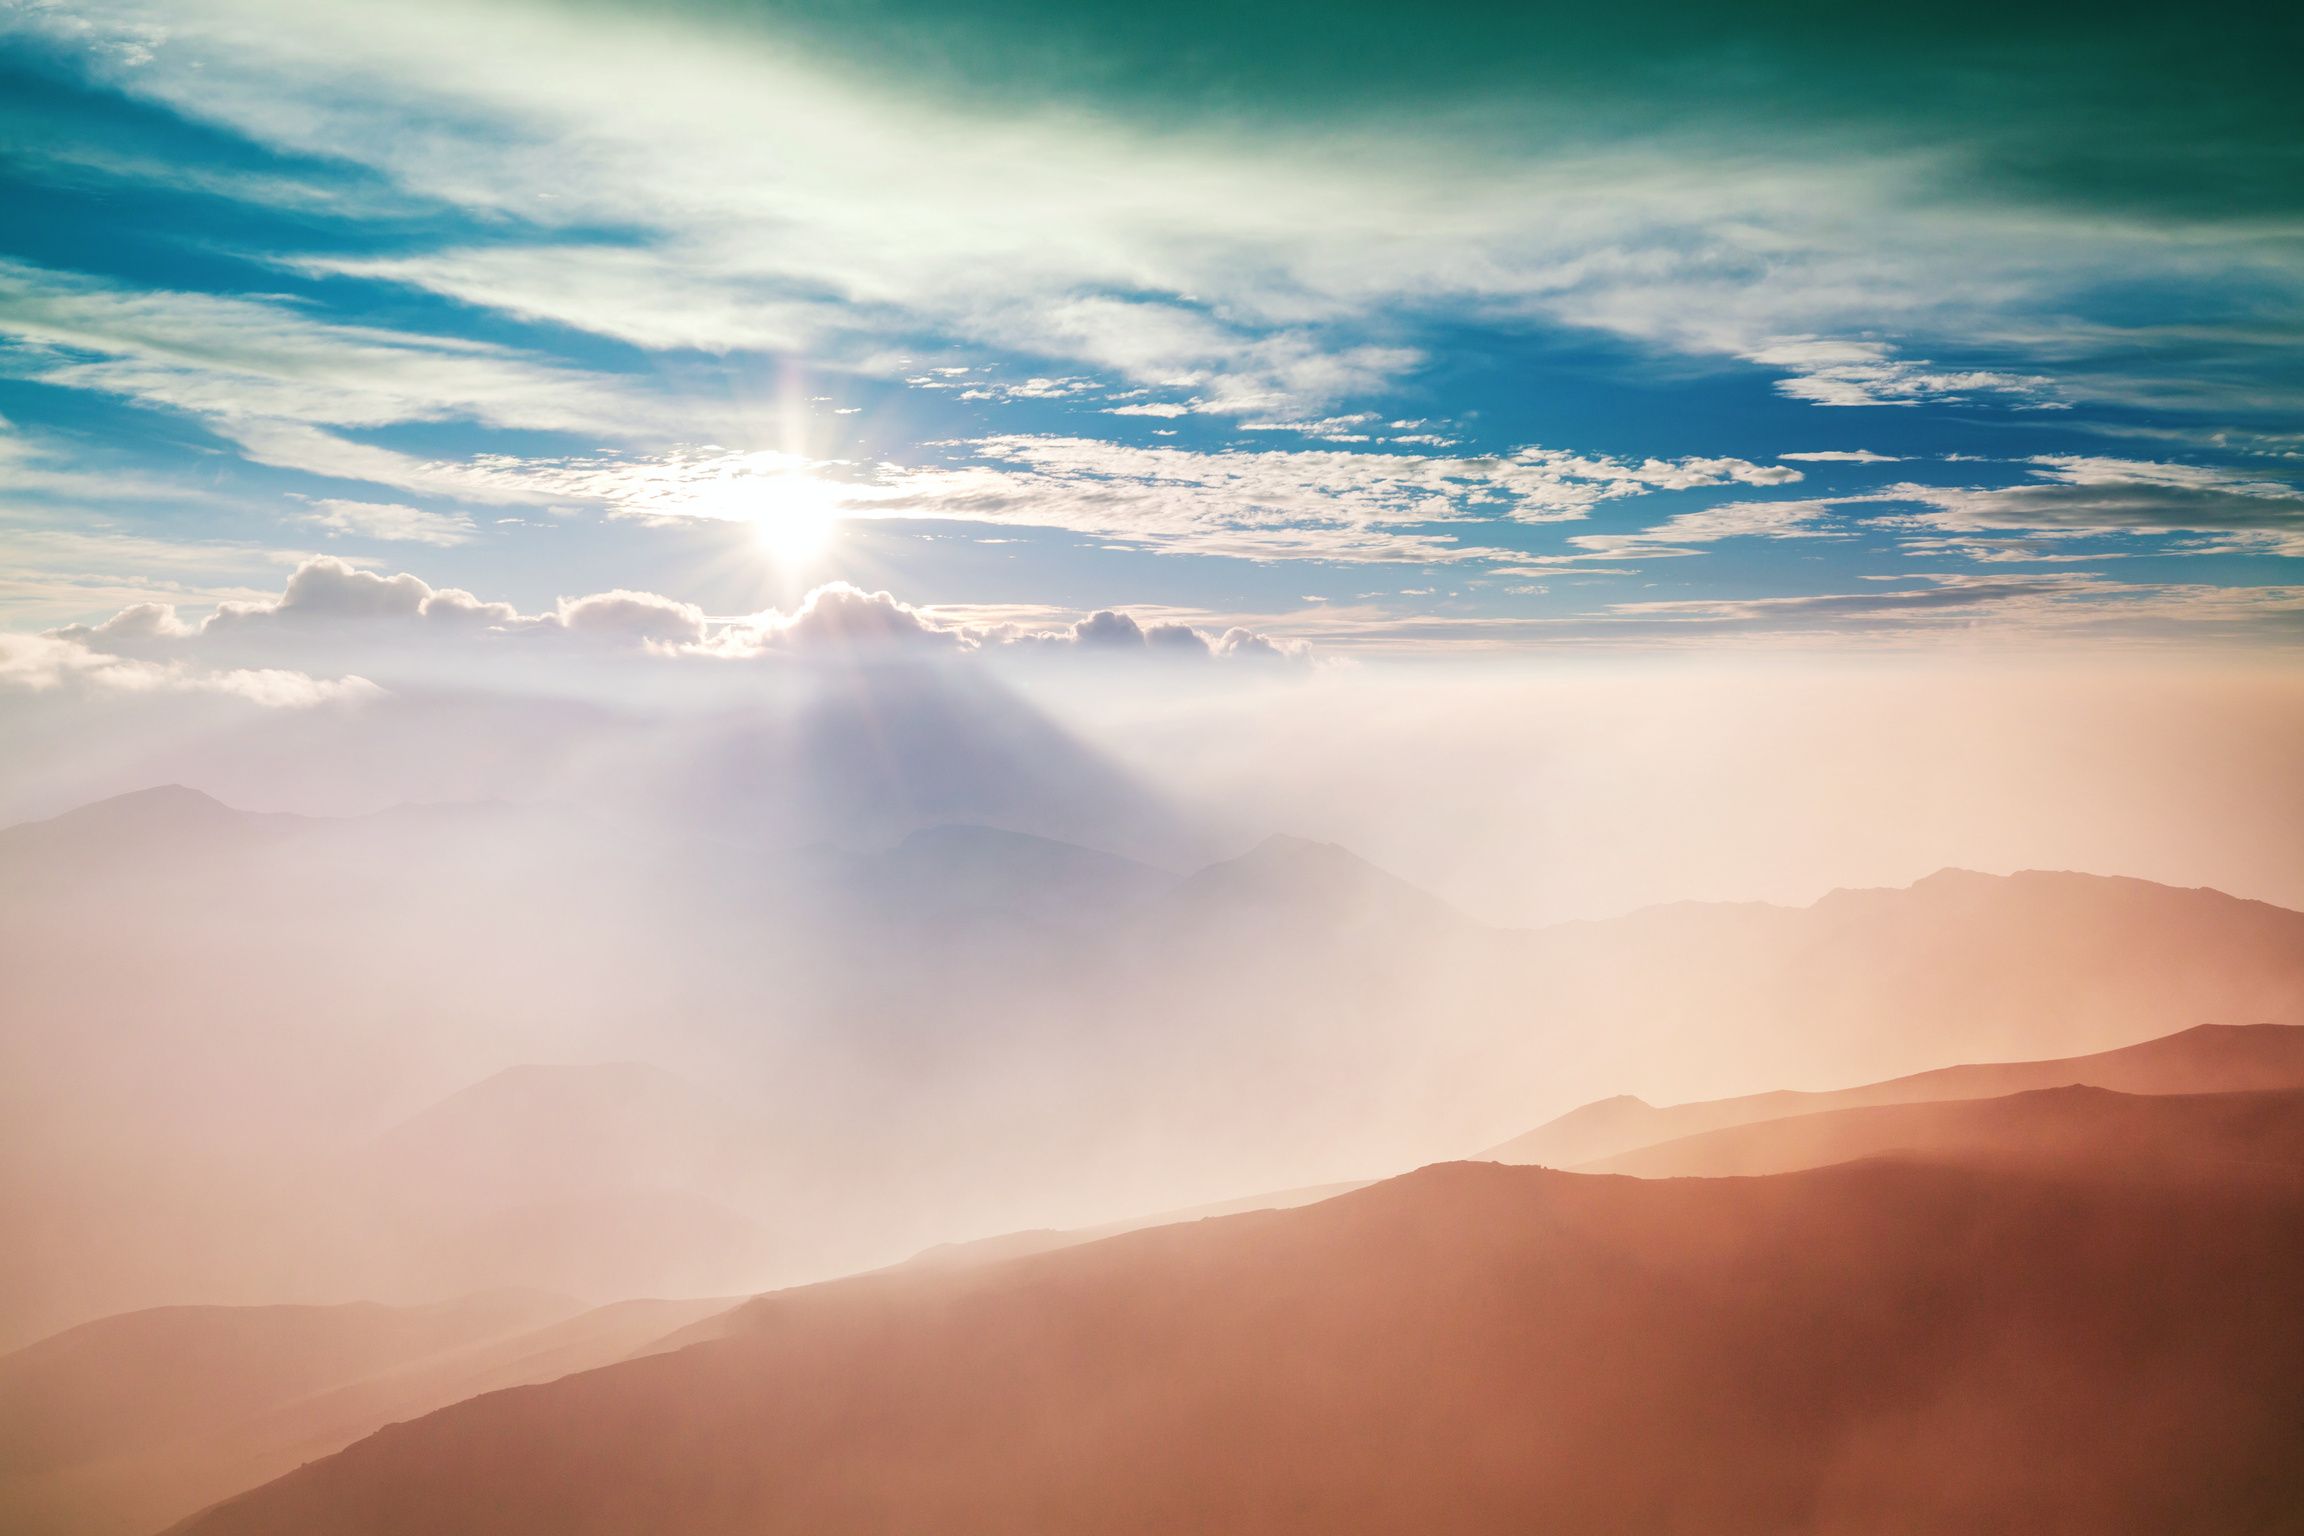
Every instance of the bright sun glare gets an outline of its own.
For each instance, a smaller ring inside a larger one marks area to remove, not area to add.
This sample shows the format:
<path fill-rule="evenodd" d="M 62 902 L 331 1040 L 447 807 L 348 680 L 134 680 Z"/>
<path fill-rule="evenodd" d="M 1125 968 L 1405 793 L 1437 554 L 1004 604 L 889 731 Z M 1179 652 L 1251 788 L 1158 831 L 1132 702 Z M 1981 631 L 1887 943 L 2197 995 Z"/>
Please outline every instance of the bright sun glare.
<path fill-rule="evenodd" d="M 756 542 L 782 564 L 800 563 L 820 552 L 830 535 L 836 518 L 821 492 L 805 484 L 785 483 L 764 489 L 745 510 L 745 519 L 751 523 Z"/>
<path fill-rule="evenodd" d="M 833 518 L 820 509 L 798 506 L 782 506 L 762 512 L 753 522 L 754 538 L 780 562 L 793 563 L 810 558 L 822 548 L 832 530 Z"/>

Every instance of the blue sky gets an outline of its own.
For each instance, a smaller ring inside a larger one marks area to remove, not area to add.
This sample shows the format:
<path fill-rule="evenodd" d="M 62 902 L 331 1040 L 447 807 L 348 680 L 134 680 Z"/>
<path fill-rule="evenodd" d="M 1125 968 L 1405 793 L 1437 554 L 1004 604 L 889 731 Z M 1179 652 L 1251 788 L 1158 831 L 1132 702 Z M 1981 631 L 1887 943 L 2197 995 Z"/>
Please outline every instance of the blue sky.
<path fill-rule="evenodd" d="M 740 620 L 841 580 L 988 636 L 1058 632 L 1098 608 L 1344 654 L 1709 646 L 2291 647 L 2304 629 L 2303 227 L 2293 191 L 2295 117 L 2250 63 L 2264 37 L 2210 38 L 2188 73 L 2116 17 L 2055 76 L 2030 36 L 2001 37 L 1965 70 L 1852 85 L 1847 62 L 1767 19 L 1634 65 L 1625 36 L 1505 37 L 1542 69 L 1455 72 L 1405 46 L 1391 75 L 1336 75 L 1371 50 L 1221 35 L 1197 64 L 1168 38 L 1012 5 L 962 23 L 902 9 L 217 4 L 20 4 L 0 11 L 6 185 L 0 215 L 0 625 L 24 635 L 161 602 L 191 625 L 225 602 L 268 602 L 317 555 L 537 613 L 578 594 L 631 590 Z M 2105 82 L 2130 92 L 2119 178 L 2086 160 Z"/>

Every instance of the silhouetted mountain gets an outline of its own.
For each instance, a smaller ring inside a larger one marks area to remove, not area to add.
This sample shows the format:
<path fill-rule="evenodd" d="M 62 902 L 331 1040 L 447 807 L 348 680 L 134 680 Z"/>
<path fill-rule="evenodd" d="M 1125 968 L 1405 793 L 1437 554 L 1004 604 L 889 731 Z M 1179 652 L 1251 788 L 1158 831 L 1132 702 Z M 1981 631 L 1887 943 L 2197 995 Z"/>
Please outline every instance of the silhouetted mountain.
<path fill-rule="evenodd" d="M 1481 1164 L 1442 1165 L 1304 1208 L 1170 1226 L 982 1267 L 880 1274 L 759 1298 L 728 1337 L 523 1391 L 485 1396 L 379 1434 L 184 1524 L 187 1536 L 591 1536 L 757 1532 L 1420 1532 L 2267 1531 L 2287 1529 L 2304 1503 L 2304 1182 L 2286 1168 L 2201 1176 L 2036 1159 L 1964 1166 L 1879 1159 L 1766 1179 L 1638 1181 Z"/>
<path fill-rule="evenodd" d="M 1824 1092 L 1778 1091 L 1732 1099 L 1655 1108 L 1629 1095 L 1598 1101 L 1480 1154 L 1484 1160 L 1580 1168 L 1630 1150 L 1726 1127 L 1863 1106 L 1995 1097 L 2032 1089 L 2081 1084 L 2132 1094 L 2216 1093 L 2252 1089 L 2304 1087 L 2304 1025 L 2209 1025 L 2110 1051 L 2060 1060 L 1952 1066 L 1860 1087 Z"/>
<path fill-rule="evenodd" d="M 544 1381 L 645 1352 L 662 1337 L 733 1301 L 632 1301 L 578 1313 L 573 1299 L 540 1293 L 493 1293 L 416 1308 L 374 1305 L 167 1308 L 99 1320 L 0 1358 L 0 1527 L 14 1536 L 86 1536 L 147 1532 L 400 1420 L 491 1390 Z"/>

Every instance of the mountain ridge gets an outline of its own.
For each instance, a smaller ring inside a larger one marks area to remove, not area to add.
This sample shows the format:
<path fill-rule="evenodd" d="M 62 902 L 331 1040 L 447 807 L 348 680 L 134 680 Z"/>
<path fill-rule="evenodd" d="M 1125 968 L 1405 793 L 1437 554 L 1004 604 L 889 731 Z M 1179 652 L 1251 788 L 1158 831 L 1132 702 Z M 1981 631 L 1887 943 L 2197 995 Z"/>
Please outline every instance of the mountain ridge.
<path fill-rule="evenodd" d="M 2069 1163 L 1980 1165 L 1876 1159 L 1757 1179 L 1640 1181 L 1478 1163 L 1437 1165 L 1316 1205 L 1156 1229 L 972 1269 L 863 1277 L 757 1299 L 729 1338 L 458 1406 L 394 1428 L 178 1526 L 183 1536 L 449 1536 L 787 1530 L 984 1532 L 1443 1532 L 1854 1529 L 1896 1520 L 1925 1529 L 2239 1529 L 2304 1492 L 2287 1428 L 2304 1405 L 2304 1191 L 2295 1180 L 2183 1185 L 2105 1176 Z"/>
<path fill-rule="evenodd" d="M 2012 1092 L 2077 1083 L 2125 1092 L 2207 1092 L 2304 1086 L 2304 1026 L 2263 1023 L 2246 1025 L 2209 1024 L 2088 1056 L 2024 1062 L 1955 1065 L 1841 1090 L 1780 1091 L 1656 1108 L 1629 1094 L 1594 1102 L 1475 1155 L 1478 1160 L 1580 1167 L 1636 1148 L 1747 1124 L 1843 1109 L 1946 1099 L 1997 1097 Z"/>

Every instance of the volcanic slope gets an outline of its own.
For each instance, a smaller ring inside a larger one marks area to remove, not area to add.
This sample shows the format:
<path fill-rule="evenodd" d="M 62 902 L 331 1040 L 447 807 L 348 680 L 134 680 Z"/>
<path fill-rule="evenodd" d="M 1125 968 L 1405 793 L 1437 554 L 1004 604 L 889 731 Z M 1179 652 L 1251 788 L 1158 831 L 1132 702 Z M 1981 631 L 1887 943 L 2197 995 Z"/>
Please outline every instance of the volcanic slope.
<path fill-rule="evenodd" d="M 1779 1091 L 1658 1108 L 1629 1095 L 1597 1101 L 1479 1154 L 1481 1160 L 1562 1167 L 1583 1167 L 1631 1150 L 1733 1126 L 1868 1106 L 1996 1097 L 2030 1090 L 2080 1084 L 2129 1094 L 2202 1093 L 2304 1087 L 2304 1025 L 2203 1025 L 2164 1037 L 2088 1056 L 2053 1060 L 1953 1066 L 1843 1090 L 1820 1092 Z"/>
<path fill-rule="evenodd" d="M 539 1292 L 497 1292 L 412 1308 L 360 1303 L 330 1306 L 170 1307 L 100 1319 L 0 1358 L 0 1530 L 14 1536 L 139 1536 L 363 1437 L 383 1425 L 506 1386 L 543 1381 L 626 1358 L 734 1300 L 635 1300 L 583 1311 L 573 1299 Z"/>
<path fill-rule="evenodd" d="M 1731 1127 L 1642 1148 L 1580 1166 L 1577 1172 L 1642 1177 L 1738 1177 L 1785 1173 L 1896 1153 L 1924 1156 L 2079 1155 L 2117 1162 L 2304 1165 L 2304 1089 L 2141 1097 L 2078 1084 L 1993 1098 L 1854 1108 Z"/>
<path fill-rule="evenodd" d="M 1308 1207 L 1147 1230 L 1080 1247 L 957 1271 L 885 1273 L 758 1298 L 730 1338 L 464 1404 L 381 1433 L 184 1524 L 191 1536 L 542 1536 L 656 1532 L 1562 1532 L 2265 1532 L 2293 1530 L 2304 1495 L 2304 1172 L 2294 1161 L 2301 1102 L 2294 1096 L 2233 1143 L 2239 1164 L 2145 1163 L 2077 1137 L 2053 1157 L 1882 1158 L 1755 1179 L 1645 1181 L 1476 1163 L 1438 1165 Z M 2180 1101 L 2143 1099 L 2142 1115 L 2183 1115 Z"/>

